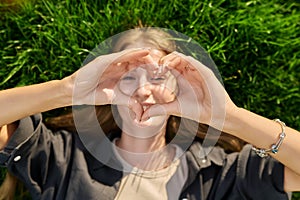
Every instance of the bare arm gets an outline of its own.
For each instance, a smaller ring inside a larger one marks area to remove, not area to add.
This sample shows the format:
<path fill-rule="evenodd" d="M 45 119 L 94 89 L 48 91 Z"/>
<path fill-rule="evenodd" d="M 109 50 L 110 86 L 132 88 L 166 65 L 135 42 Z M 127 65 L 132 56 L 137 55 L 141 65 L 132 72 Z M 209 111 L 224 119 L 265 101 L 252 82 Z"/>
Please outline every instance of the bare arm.
<path fill-rule="evenodd" d="M 281 132 L 281 125 L 272 120 L 268 119 L 244 109 L 238 108 L 236 112 L 230 112 L 225 123 L 224 131 L 236 136 L 250 143 L 259 148 L 269 149 L 271 145 L 275 143 L 278 139 L 278 137 Z M 284 183 L 286 191 L 300 191 L 300 144 L 299 146 L 300 139 L 300 133 L 292 128 L 286 127 L 286 136 L 277 154 L 269 154 L 285 165 L 285 178 Z"/>
<path fill-rule="evenodd" d="M 62 81 L 54 80 L 56 81 L 50 81 L 45 83 L 28 86 L 0 91 L 0 110 L 2 114 L 0 116 L 0 126 L 11 123 L 24 117 L 41 112 L 61 107 L 70 105 L 71 101 L 71 97 L 64 92 Z"/>

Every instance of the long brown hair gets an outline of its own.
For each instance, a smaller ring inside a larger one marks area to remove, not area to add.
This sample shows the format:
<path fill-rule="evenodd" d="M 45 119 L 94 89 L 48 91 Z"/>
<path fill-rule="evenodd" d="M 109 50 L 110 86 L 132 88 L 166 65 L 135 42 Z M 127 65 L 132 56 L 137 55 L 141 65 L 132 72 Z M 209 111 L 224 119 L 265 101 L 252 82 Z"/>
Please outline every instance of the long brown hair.
<path fill-rule="evenodd" d="M 170 116 L 167 123 L 166 136 L 166 142 L 170 142 L 175 136 L 178 132 L 180 125 L 181 133 L 184 131 L 186 135 L 194 135 L 193 130 L 197 129 L 196 134 L 195 140 L 201 141 L 205 139 L 213 141 L 217 139 L 217 145 L 222 147 L 228 153 L 232 152 L 236 152 L 241 150 L 245 143 L 244 141 L 236 137 L 226 133 L 222 131 L 220 137 L 219 135 L 215 136 L 207 134 L 209 126 L 204 124 L 200 124 L 195 122 L 191 120 L 185 119 L 185 123 L 181 123 L 182 118 L 175 116 Z M 111 105 L 105 105 L 95 107 L 98 120 L 100 125 L 105 134 L 120 132 L 121 130 L 115 121 L 113 116 L 112 111 Z M 72 132 L 76 132 L 76 128 L 73 117 L 73 115 L 71 112 L 60 116 L 48 118 L 45 120 L 45 124 L 52 130 L 59 130 L 64 129 Z"/>

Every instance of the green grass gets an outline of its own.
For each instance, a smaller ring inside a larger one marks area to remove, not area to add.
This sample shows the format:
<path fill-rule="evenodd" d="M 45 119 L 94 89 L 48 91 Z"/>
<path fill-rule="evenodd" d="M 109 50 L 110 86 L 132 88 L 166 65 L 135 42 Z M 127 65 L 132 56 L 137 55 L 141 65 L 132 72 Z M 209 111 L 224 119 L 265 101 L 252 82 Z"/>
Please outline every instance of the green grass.
<path fill-rule="evenodd" d="M 154 3 L 148 0 L 100 1 L 76 0 L 55 0 L 49 1 L 43 0 L 33 1 L 28 0 L 12 5 L 2 4 L 0 10 L 0 89 L 8 88 L 42 82 L 54 79 L 60 79 L 70 74 L 80 67 L 83 60 L 96 45 L 110 36 L 136 26 L 140 20 L 148 26 L 162 27 L 176 30 L 191 37 L 200 43 L 211 55 L 218 67 L 222 75 L 226 89 L 236 104 L 240 106 L 270 118 L 280 118 L 290 126 L 300 130 L 300 108 L 300 47 L 300 3 L 296 1 L 273 0 L 249 1 L 217 0 L 190 1 L 174 0 L 170 1 L 158 0 Z M 300 199 L 300 193 L 295 193 L 293 199 Z"/>

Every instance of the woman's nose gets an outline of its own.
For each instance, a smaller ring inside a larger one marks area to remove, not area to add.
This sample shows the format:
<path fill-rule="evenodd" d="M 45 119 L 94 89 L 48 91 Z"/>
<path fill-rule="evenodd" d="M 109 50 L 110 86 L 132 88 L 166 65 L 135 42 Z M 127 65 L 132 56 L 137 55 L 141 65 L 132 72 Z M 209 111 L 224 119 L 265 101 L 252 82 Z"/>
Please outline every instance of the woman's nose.
<path fill-rule="evenodd" d="M 151 82 L 150 84 L 147 80 L 143 79 L 140 79 L 138 87 L 135 91 L 134 93 L 134 97 L 139 101 L 142 102 L 149 98 L 150 97 L 152 92 L 151 89 Z"/>

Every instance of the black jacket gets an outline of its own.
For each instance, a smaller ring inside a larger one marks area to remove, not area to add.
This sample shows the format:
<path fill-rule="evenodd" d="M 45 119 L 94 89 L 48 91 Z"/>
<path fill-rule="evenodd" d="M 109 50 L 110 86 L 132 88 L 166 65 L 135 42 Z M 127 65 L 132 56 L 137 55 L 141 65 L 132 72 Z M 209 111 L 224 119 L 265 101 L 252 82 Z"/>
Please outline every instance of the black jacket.
<path fill-rule="evenodd" d="M 0 164 L 5 167 L 22 181 L 28 189 L 34 199 L 105 199 L 114 199 L 118 189 L 122 175 L 122 171 L 111 168 L 95 159 L 83 146 L 77 134 L 72 133 L 65 131 L 53 132 L 46 128 L 42 122 L 41 114 L 21 119 L 18 128 L 11 138 L 6 147 L 0 153 Z M 205 159 L 200 157 L 200 152 L 203 146 L 198 142 L 194 142 L 185 153 L 189 170 L 187 182 L 182 190 L 180 199 L 193 199 L 198 200 L 211 199 L 215 200 L 220 199 L 248 199 L 277 200 L 289 199 L 283 188 L 284 168 L 282 164 L 271 158 L 261 158 L 251 151 L 251 145 L 246 145 L 240 153 L 236 153 L 226 154 L 221 148 L 215 147 Z M 117 162 L 113 155 L 107 162 Z"/>

